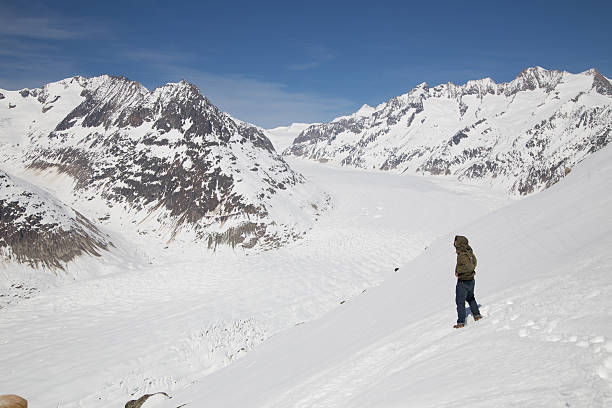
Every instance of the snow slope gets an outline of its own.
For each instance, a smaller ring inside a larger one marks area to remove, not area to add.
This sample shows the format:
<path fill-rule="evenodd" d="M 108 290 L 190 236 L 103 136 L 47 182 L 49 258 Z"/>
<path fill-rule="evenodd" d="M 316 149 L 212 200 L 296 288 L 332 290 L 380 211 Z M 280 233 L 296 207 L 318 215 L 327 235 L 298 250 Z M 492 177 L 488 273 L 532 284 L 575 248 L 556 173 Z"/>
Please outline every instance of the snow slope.
<path fill-rule="evenodd" d="M 318 123 L 309 124 L 303 123 L 293 123 L 288 126 L 283 126 L 264 130 L 264 132 L 270 140 L 274 146 L 277 152 L 281 152 L 288 148 L 293 142 L 297 136 L 311 125 L 318 125 Z"/>
<path fill-rule="evenodd" d="M 180 246 L 161 249 L 134 238 L 135 253 L 148 251 L 152 265 L 127 257 L 122 265 L 109 265 L 103 276 L 45 290 L 33 298 L 0 310 L 0 365 L 9 374 L 0 376 L 0 388 L 26 396 L 34 407 L 102 407 L 119 406 L 146 393 L 166 391 L 171 395 L 258 348 L 283 331 L 318 318 L 333 308 L 344 307 L 365 290 L 377 285 L 394 274 L 394 268 L 419 255 L 432 241 L 452 227 L 477 218 L 509 202 L 505 195 L 495 195 L 485 190 L 438 178 L 413 177 L 326 166 L 294 159 L 290 163 L 312 183 L 333 194 L 333 208 L 319 215 L 319 220 L 303 239 L 280 249 L 247 255 L 225 250 L 212 254 Z"/>
<path fill-rule="evenodd" d="M 161 407 L 191 406 L 256 407 L 500 407 L 609 407 L 612 403 L 612 224 L 612 149 L 608 148 L 593 155 L 582 163 L 563 181 L 543 192 L 512 204 L 460 227 L 448 225 L 451 231 L 432 244 L 423 255 L 408 263 L 379 287 L 366 292 L 319 319 L 279 334 L 234 364 L 198 382 Z M 466 329 L 454 330 L 454 251 L 451 243 L 455 232 L 468 236 L 479 260 L 476 291 L 485 319 L 475 324 L 470 318 Z"/>

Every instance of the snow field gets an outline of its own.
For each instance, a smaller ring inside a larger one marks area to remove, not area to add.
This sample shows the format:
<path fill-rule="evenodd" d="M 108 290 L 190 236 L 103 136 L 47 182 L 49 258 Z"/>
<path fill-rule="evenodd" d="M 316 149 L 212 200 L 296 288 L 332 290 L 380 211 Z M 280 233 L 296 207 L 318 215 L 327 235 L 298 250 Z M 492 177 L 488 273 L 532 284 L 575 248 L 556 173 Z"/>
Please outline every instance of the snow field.
<path fill-rule="evenodd" d="M 420 257 L 402 264 L 401 273 L 390 276 L 385 282 L 315 320 L 278 334 L 234 364 L 216 372 L 176 395 L 171 404 L 163 403 L 163 408 L 182 404 L 233 407 L 461 407 L 465 406 L 486 407 L 606 407 L 612 404 L 611 348 L 612 338 L 612 257 L 610 253 L 612 230 L 609 214 L 612 209 L 612 149 L 603 150 L 577 166 L 570 176 L 548 190 L 497 210 L 476 221 L 471 221 L 436 240 Z M 456 330 L 450 328 L 455 320 L 452 236 L 455 232 L 467 235 L 478 257 L 476 295 L 486 319 L 476 322 L 469 318 L 466 329 Z"/>
<path fill-rule="evenodd" d="M 247 255 L 221 247 L 215 255 L 183 241 L 162 250 L 153 240 L 140 239 L 122 224 L 102 224 L 117 246 L 124 249 L 111 261 L 83 260 L 81 268 L 102 271 L 96 278 L 81 274 L 76 282 L 43 290 L 35 297 L 0 310 L 0 366 L 9 368 L 9 375 L 0 378 L 0 387 L 26 396 L 35 406 L 88 407 L 119 406 L 146 393 L 165 391 L 171 395 L 230 363 L 237 361 L 288 328 L 301 327 L 332 309 L 341 308 L 391 276 L 411 272 L 393 270 L 423 252 L 427 246 L 450 227 L 474 219 L 509 202 L 506 198 L 448 180 L 413 177 L 322 166 L 295 159 L 290 164 L 332 196 L 332 209 L 319 214 L 319 220 L 305 237 L 282 249 Z M 97 211 L 94 199 L 91 210 Z"/>

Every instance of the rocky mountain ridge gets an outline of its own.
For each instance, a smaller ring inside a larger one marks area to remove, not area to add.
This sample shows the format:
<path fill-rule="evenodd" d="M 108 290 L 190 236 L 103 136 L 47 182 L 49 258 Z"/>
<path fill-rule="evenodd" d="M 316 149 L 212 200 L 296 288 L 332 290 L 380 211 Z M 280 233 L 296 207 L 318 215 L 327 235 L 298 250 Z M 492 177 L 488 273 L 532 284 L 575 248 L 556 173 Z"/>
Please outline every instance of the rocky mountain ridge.
<path fill-rule="evenodd" d="M 546 188 L 559 180 L 587 155 L 607 145 L 612 139 L 612 82 L 595 69 L 578 74 L 535 67 L 523 70 L 512 82 L 496 84 L 491 78 L 469 81 L 462 86 L 449 83 L 431 87 L 424 83 L 403 94 L 373 108 L 366 105 L 354 114 L 338 118 L 329 123 L 311 126 L 302 132 L 284 154 L 355 167 L 434 175 L 454 175 L 465 181 L 486 183 L 514 194 L 528 194 Z"/>
<path fill-rule="evenodd" d="M 90 210 L 89 216 L 107 225 L 117 222 L 139 225 L 144 222 L 153 227 L 139 233 L 163 235 L 167 246 L 181 233 L 205 248 L 215 249 L 219 244 L 262 249 L 275 247 L 303 236 L 319 211 L 325 207 L 327 198 L 284 161 L 261 130 L 231 117 L 218 109 L 192 84 L 182 81 L 165 85 L 150 92 L 140 84 L 123 77 L 103 76 L 92 78 L 74 77 L 33 90 L 1 91 L 6 100 L 0 101 L 0 141 L 5 172 L 18 167 L 29 175 L 52 174 L 68 175 L 74 182 L 71 192 L 64 198 Z M 91 200 L 97 201 L 95 206 L 88 206 Z"/>

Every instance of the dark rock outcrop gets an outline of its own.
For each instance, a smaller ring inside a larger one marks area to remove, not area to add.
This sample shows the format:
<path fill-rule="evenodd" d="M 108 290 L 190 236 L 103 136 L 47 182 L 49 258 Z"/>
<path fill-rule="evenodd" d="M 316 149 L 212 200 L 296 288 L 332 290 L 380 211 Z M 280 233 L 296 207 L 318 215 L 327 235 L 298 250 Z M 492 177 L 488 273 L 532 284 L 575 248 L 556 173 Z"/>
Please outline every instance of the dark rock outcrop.
<path fill-rule="evenodd" d="M 131 400 L 129 401 L 125 404 L 125 408 L 139 408 L 151 397 L 155 395 L 163 395 L 167 397 L 169 399 L 171 398 L 167 393 L 163 392 L 156 392 L 158 393 L 146 394 L 142 396 L 136 400 Z"/>
<path fill-rule="evenodd" d="M 63 269 L 67 263 L 84 254 L 99 256 L 101 252 L 113 245 L 92 223 L 79 213 L 41 192 L 36 188 L 5 173 L 0 170 L 0 256 L 5 261 L 12 261 L 29 265 L 34 268 Z"/>
<path fill-rule="evenodd" d="M 603 95 L 612 95 L 612 83 L 599 72 L 595 69 L 592 70 L 594 76 L 593 81 L 593 88 L 599 93 Z"/>

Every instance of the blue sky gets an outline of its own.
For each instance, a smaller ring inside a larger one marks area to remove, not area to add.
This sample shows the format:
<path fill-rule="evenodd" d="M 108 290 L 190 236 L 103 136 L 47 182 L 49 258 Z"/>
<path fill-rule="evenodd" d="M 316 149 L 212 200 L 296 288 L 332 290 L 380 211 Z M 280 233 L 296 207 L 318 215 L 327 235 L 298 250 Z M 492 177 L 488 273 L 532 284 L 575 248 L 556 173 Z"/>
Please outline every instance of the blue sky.
<path fill-rule="evenodd" d="M 612 2 L 596 1 L 549 2 L 443 1 L 301 1 L 129 1 L 114 2 L 60 1 L 49 2 L 0 0 L 0 89 L 30 88 L 75 75 L 91 76 L 106 73 L 126 76 L 151 88 L 184 79 L 194 83 L 216 104 L 236 117 L 268 128 L 296 122 L 328 121 L 334 117 L 355 111 L 364 103 L 374 105 L 407 91 L 421 81 L 433 85 L 446 82 L 462 83 L 468 80 L 489 76 L 498 82 L 511 80 L 524 68 L 537 65 L 576 72 L 595 67 L 608 77 L 612 76 Z"/>

